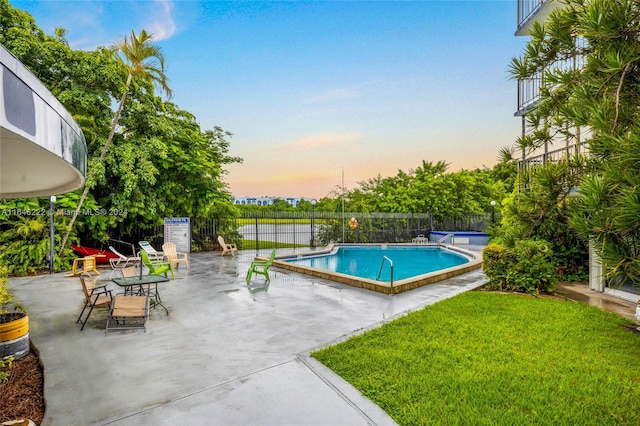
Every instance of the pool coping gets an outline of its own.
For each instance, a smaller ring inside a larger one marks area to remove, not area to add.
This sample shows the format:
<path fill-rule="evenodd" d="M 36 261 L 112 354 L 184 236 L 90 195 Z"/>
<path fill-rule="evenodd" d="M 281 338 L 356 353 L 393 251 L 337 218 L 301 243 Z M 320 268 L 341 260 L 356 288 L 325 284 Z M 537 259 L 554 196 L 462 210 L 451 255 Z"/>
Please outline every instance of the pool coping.
<path fill-rule="evenodd" d="M 385 244 L 378 243 L 374 244 L 330 244 L 322 249 L 291 254 L 284 254 L 276 256 L 273 263 L 275 267 L 353 286 L 386 294 L 397 294 L 431 284 L 481 268 L 482 264 L 482 258 L 479 254 L 453 245 L 437 243 L 418 244 L 410 243 L 389 243 Z M 387 246 L 400 247 L 404 246 L 427 247 L 441 247 L 462 254 L 470 259 L 468 263 L 396 281 L 393 284 L 354 276 L 290 263 L 283 260 L 308 256 L 329 254 L 339 247 L 357 247 L 360 246 Z"/>

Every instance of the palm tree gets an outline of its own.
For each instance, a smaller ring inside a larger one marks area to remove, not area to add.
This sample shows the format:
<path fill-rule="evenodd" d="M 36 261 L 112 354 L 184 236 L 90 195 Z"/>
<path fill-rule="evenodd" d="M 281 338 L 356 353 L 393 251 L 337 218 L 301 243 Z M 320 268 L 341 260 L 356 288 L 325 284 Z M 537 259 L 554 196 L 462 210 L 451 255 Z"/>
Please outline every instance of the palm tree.
<path fill-rule="evenodd" d="M 99 164 L 103 162 L 117 128 L 119 120 L 134 75 L 143 80 L 154 82 L 171 98 L 172 93 L 167 84 L 168 79 L 165 74 L 164 57 L 160 47 L 151 44 L 152 36 L 143 29 L 138 36 L 132 31 L 130 36 L 115 44 L 110 48 L 116 60 L 121 62 L 128 68 L 128 73 L 124 91 L 120 99 L 118 107 L 112 122 L 111 130 L 98 158 Z M 61 255 L 83 203 L 92 186 L 89 182 L 85 187 L 70 222 L 66 233 L 62 241 L 59 256 Z"/>

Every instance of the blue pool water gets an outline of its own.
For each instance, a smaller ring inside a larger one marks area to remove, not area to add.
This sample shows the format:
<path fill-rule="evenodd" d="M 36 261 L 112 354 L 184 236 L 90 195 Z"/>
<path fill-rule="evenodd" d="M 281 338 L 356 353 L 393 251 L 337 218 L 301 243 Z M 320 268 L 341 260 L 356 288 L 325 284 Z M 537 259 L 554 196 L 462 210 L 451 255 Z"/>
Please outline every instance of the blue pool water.
<path fill-rule="evenodd" d="M 308 256 L 292 259 L 287 259 L 286 262 L 308 267 L 355 276 L 361 278 L 376 280 L 380 271 L 384 255 L 393 261 L 394 271 L 394 281 L 400 280 L 464 264 L 469 262 L 468 258 L 448 250 L 435 247 L 422 247 L 408 246 L 404 247 L 372 246 L 370 247 L 339 247 L 335 253 L 317 256 Z M 379 281 L 390 282 L 390 267 L 389 262 L 384 262 Z"/>

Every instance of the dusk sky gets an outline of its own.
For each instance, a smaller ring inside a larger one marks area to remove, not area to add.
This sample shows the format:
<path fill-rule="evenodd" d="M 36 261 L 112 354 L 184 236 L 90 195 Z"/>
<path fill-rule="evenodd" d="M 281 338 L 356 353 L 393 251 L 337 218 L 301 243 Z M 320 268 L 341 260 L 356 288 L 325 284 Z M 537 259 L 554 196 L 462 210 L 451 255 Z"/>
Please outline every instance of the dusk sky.
<path fill-rule="evenodd" d="M 33 14 L 37 25 L 50 35 L 56 27 L 65 27 L 69 44 L 76 49 L 92 49 L 99 45 L 108 46 L 129 34 L 146 28 L 166 55 L 169 84 L 174 93 L 173 103 L 194 114 L 204 130 L 218 126 L 232 133 L 230 155 L 244 158 L 244 163 L 230 166 L 225 180 L 234 196 L 325 197 L 341 185 L 343 172 L 345 186 L 352 190 L 358 183 L 379 175 L 386 177 L 421 166 L 423 160 L 450 164 L 449 171 L 494 166 L 500 148 L 512 145 L 520 131 L 520 121 L 512 115 L 516 108 L 516 82 L 509 78 L 508 69 L 511 58 L 519 56 L 526 39 L 514 37 L 516 22 L 516 0 L 371 1 L 261 2 L 173 1 L 11 1 L 12 6 Z"/>

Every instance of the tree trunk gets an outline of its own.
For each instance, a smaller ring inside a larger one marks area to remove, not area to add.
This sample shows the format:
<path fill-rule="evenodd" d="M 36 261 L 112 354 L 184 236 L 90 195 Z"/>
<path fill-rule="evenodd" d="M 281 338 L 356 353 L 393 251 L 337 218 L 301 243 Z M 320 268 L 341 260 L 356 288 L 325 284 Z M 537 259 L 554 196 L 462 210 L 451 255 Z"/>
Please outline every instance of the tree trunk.
<path fill-rule="evenodd" d="M 126 100 L 133 73 L 129 72 L 125 88 L 125 91 L 121 97 L 118 108 L 114 117 L 111 130 L 99 156 L 99 163 L 103 162 L 116 130 L 124 103 Z M 75 222 L 90 189 L 89 185 L 85 185 L 84 189 L 77 206 L 70 220 L 67 231 L 62 240 L 58 256 L 61 257 Z"/>

